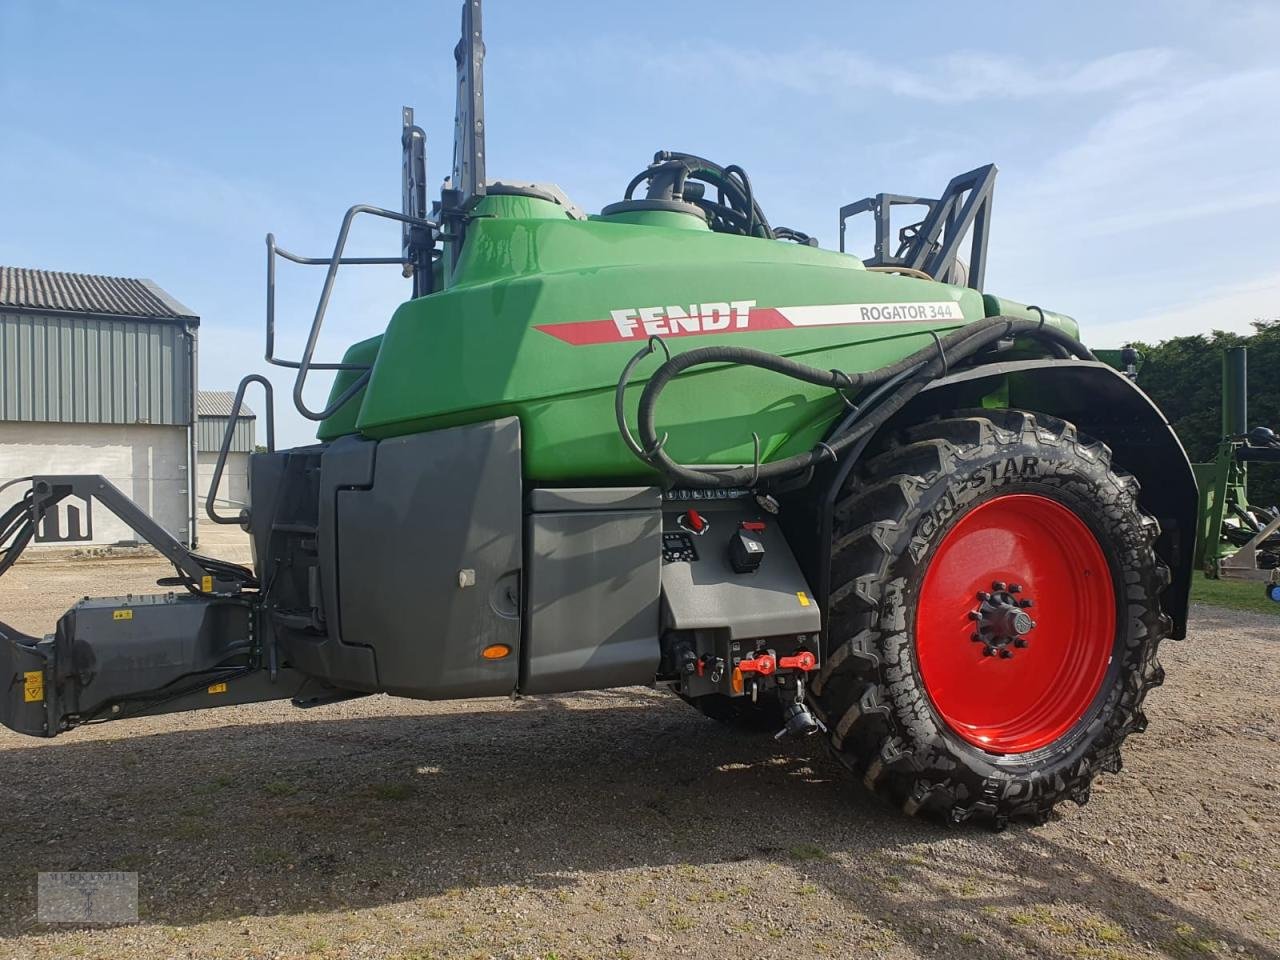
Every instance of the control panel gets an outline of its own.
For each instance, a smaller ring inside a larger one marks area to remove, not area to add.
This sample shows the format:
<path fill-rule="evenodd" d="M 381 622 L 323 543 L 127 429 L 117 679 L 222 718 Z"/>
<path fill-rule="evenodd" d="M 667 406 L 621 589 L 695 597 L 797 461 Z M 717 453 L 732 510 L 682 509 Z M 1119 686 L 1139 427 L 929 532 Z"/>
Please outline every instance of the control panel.
<path fill-rule="evenodd" d="M 684 532 L 669 532 L 663 532 L 662 543 L 663 554 L 662 559 L 664 564 L 676 562 L 694 562 L 699 559 L 692 535 Z"/>

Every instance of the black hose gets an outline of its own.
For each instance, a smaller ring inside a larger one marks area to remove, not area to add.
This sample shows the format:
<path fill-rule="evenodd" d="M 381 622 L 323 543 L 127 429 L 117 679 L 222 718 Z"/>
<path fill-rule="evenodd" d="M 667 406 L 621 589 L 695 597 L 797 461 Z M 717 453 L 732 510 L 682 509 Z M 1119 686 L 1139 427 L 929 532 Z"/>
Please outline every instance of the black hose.
<path fill-rule="evenodd" d="M 963 326 L 892 364 L 871 372 L 850 374 L 837 370 L 824 370 L 767 352 L 736 346 L 703 347 L 676 356 L 660 365 L 646 385 L 639 400 L 638 421 L 640 446 L 648 453 L 647 461 L 676 485 L 696 487 L 737 487 L 780 478 L 815 467 L 832 458 L 868 434 L 878 429 L 932 382 L 955 365 L 1003 339 L 1023 335 L 1043 342 L 1051 349 L 1056 345 L 1072 356 L 1088 360 L 1097 359 L 1086 347 L 1058 328 L 1019 318 L 991 317 Z M 893 383 L 898 389 L 877 391 L 860 408 L 866 412 L 853 418 L 844 429 L 809 451 L 766 464 L 715 470 L 693 468 L 675 462 L 662 448 L 655 425 L 655 407 L 661 393 L 673 378 L 692 367 L 710 363 L 731 363 L 749 365 L 841 392 L 847 401 L 850 392 Z"/>

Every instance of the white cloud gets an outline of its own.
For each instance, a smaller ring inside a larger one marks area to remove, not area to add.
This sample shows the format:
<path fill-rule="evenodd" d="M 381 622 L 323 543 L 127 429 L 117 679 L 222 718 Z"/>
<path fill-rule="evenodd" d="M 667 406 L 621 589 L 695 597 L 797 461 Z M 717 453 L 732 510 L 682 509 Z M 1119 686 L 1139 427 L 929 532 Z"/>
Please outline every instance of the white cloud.
<path fill-rule="evenodd" d="M 1174 302 L 1131 320 L 1097 325 L 1088 330 L 1091 347 L 1117 347 L 1134 340 L 1152 343 L 1175 337 L 1203 333 L 1218 329 L 1248 334 L 1253 332 L 1251 322 L 1255 320 L 1280 318 L 1280 272 L 1253 280 L 1220 287 L 1191 302 Z"/>
<path fill-rule="evenodd" d="M 931 59 L 927 69 L 904 66 L 902 61 L 888 61 L 865 56 L 856 50 L 824 46 L 790 51 L 746 52 L 734 45 L 701 46 L 694 54 L 671 57 L 673 70 L 715 76 L 722 85 L 724 76 L 731 75 L 744 84 L 766 83 L 829 99 L 853 92 L 877 92 L 940 103 L 956 103 L 983 100 L 1026 100 L 1053 96 L 1094 94 L 1157 82 L 1175 61 L 1176 52 L 1163 48 L 1146 48 L 1124 51 L 1080 62 L 998 55 L 975 51 L 960 51 Z M 765 74 L 757 66 L 767 61 L 772 68 Z"/>
<path fill-rule="evenodd" d="M 1280 86 L 1280 70 L 1269 68 L 1241 71 L 1207 79 L 1176 82 L 1133 96 L 1098 119 L 1079 142 L 1052 154 L 1037 173 L 1013 186 L 1014 217 L 1054 223 L 1056 232 L 1090 237 L 1249 209 L 1280 202 L 1280 178 L 1273 160 L 1280 151 L 1280 113 L 1274 94 Z"/>

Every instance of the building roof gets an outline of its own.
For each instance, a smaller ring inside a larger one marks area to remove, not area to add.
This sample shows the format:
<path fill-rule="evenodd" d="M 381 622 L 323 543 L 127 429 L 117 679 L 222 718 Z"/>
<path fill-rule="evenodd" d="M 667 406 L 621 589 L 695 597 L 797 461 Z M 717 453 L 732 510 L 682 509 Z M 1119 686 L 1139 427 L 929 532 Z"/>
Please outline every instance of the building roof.
<path fill-rule="evenodd" d="M 116 316 L 147 320 L 178 320 L 199 322 L 196 315 L 150 280 L 80 274 L 0 266 L 0 309 L 7 307 L 24 310 Z"/>
<path fill-rule="evenodd" d="M 198 394 L 197 410 L 200 417 L 216 417 L 227 418 L 231 416 L 235 393 L 231 391 L 208 391 L 200 390 Z M 247 404 L 242 402 L 239 419 L 256 419 L 256 415 Z"/>

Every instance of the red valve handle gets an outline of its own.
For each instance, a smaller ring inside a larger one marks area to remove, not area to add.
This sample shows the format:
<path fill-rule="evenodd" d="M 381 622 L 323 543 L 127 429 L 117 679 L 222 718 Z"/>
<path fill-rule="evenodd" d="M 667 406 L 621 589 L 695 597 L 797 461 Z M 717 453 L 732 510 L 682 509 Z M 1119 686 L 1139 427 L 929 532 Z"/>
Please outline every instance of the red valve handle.
<path fill-rule="evenodd" d="M 785 656 L 778 659 L 777 664 L 781 669 L 794 669 L 807 672 L 816 668 L 817 661 L 813 653 L 806 651 L 802 651 L 794 656 Z"/>
<path fill-rule="evenodd" d="M 772 654 L 764 653 L 752 658 L 741 660 L 736 667 L 744 673 L 757 673 L 763 676 L 773 675 L 777 668 L 777 662 Z"/>

